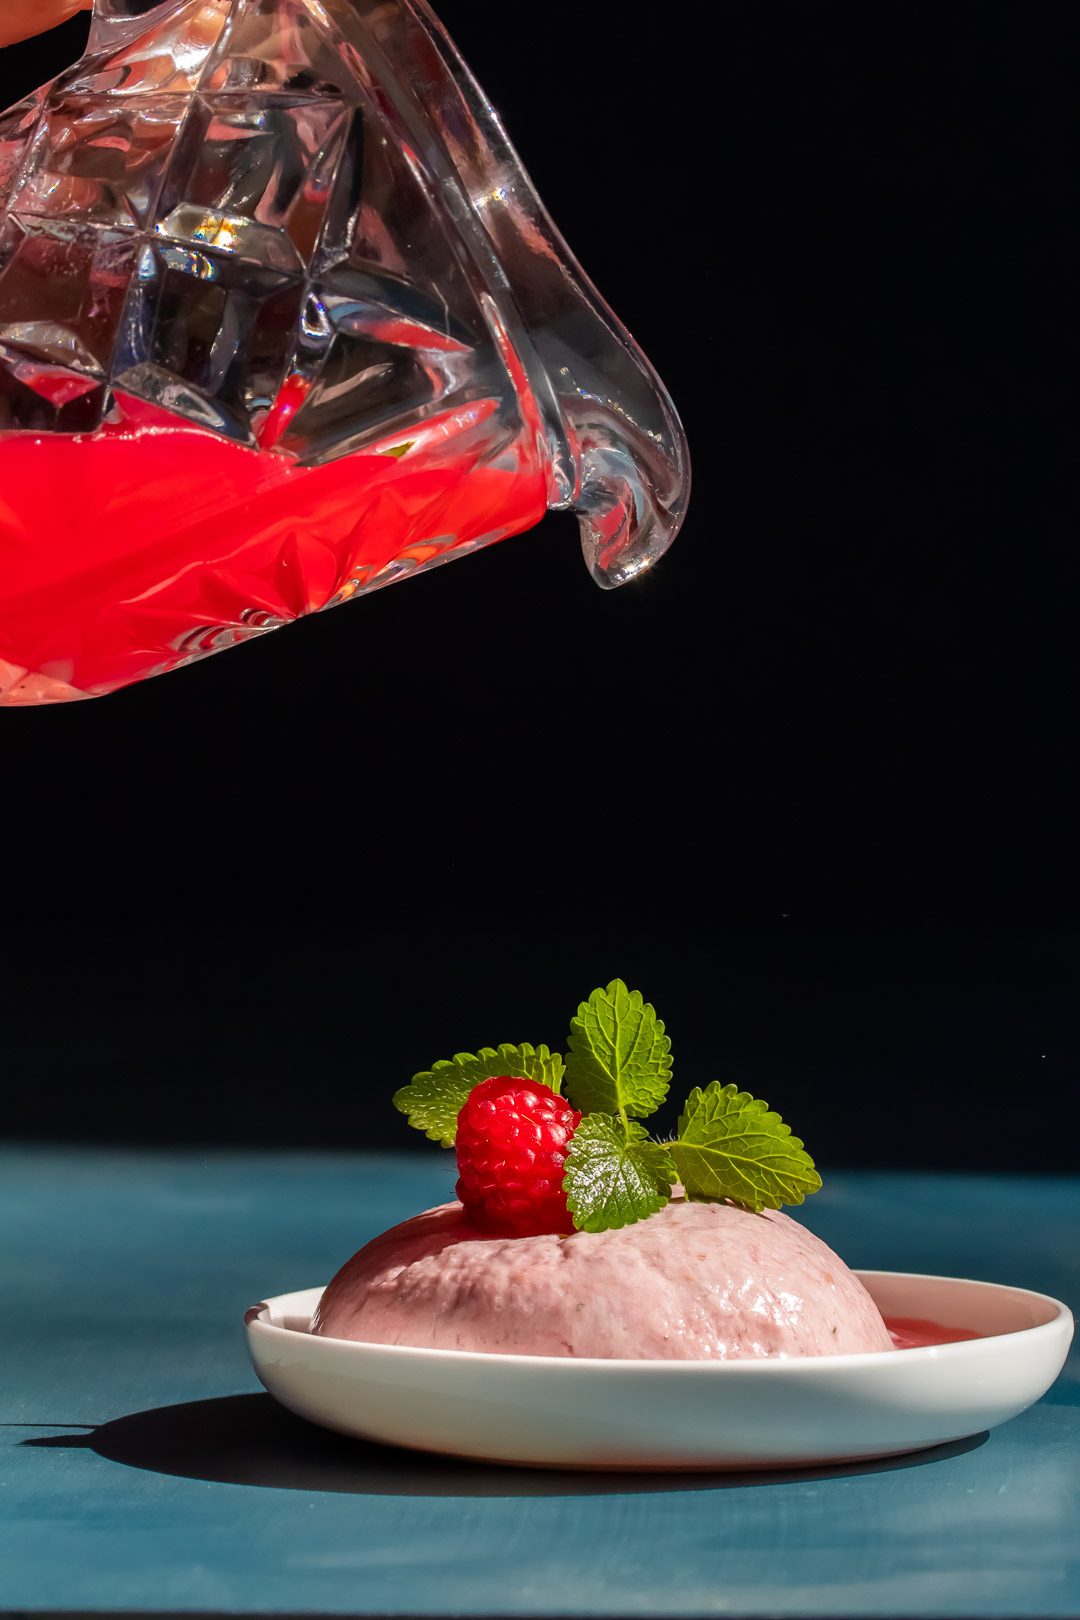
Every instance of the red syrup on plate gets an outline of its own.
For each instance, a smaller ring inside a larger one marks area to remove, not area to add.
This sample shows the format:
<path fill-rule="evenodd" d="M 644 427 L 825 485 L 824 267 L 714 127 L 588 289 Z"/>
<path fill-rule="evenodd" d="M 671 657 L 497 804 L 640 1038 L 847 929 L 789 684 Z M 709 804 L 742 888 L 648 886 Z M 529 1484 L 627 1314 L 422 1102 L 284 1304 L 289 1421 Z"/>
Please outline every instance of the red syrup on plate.
<path fill-rule="evenodd" d="M 546 509 L 546 476 L 534 443 L 502 424 L 497 399 L 480 399 L 323 465 L 307 467 L 271 449 L 276 424 L 267 424 L 262 448 L 249 448 L 120 392 L 110 418 L 92 434 L 0 432 L 0 703 L 29 703 L 104 694 L 459 554 L 534 526 Z"/>
<path fill-rule="evenodd" d="M 941 1325 L 926 1319 L 886 1316 L 884 1321 L 896 1349 L 919 1348 L 974 1340 L 984 1336 L 974 1331 Z"/>

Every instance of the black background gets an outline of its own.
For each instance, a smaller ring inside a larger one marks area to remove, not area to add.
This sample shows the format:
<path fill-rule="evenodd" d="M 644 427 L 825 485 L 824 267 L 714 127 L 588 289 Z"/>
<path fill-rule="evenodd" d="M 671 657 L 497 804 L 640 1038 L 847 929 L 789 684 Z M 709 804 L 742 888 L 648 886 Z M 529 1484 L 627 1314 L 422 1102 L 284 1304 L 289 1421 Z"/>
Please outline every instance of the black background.
<path fill-rule="evenodd" d="M 587 577 L 568 515 L 463 563 L 105 701 L 0 718 L 4 816 L 0 1047 L 7 1130 L 25 1138 L 420 1146 L 388 1104 L 392 1089 L 440 1055 L 503 1039 L 558 1042 L 580 996 L 618 972 L 654 1000 L 674 1035 L 679 1090 L 720 1077 L 769 1097 L 826 1163 L 1075 1169 L 1077 1113 L 1077 176 L 1076 103 L 1080 14 L 1073 5 L 734 2 L 637 16 L 616 4 L 538 11 L 481 0 L 446 0 L 440 11 L 502 113 L 543 194 L 589 272 L 656 362 L 685 417 L 697 468 L 691 516 L 669 559 L 638 585 L 601 595 Z M 84 20 L 0 58 L 8 101 L 79 54 Z"/>

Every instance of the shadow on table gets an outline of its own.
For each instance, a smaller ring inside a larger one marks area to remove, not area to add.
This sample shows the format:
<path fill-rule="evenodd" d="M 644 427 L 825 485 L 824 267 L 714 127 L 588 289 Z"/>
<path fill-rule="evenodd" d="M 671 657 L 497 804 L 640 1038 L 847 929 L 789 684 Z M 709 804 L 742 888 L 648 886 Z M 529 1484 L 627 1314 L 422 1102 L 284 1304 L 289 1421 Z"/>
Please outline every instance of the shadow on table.
<path fill-rule="evenodd" d="M 27 1438 L 22 1445 L 41 1448 L 86 1448 L 111 1461 L 167 1475 L 271 1488 L 381 1495 L 467 1497 L 539 1497 L 652 1493 L 769 1485 L 800 1480 L 870 1474 L 923 1466 L 973 1450 L 985 1442 L 987 1434 L 908 1456 L 808 1470 L 759 1472 L 633 1473 L 594 1473 L 499 1466 L 407 1451 L 332 1434 L 299 1420 L 265 1394 L 245 1394 L 161 1407 L 119 1417 L 84 1434 Z"/>

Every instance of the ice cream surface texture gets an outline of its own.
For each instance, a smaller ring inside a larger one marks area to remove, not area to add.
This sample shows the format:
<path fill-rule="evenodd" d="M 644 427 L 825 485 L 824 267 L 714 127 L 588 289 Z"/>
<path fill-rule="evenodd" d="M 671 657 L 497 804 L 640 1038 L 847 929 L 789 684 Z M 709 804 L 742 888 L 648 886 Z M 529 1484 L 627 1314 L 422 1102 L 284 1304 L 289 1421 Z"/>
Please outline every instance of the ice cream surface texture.
<path fill-rule="evenodd" d="M 603 1358 L 717 1360 L 890 1351 L 893 1343 L 872 1298 L 851 1271 L 823 1242 L 781 1211 L 757 1214 L 723 1203 L 690 1202 L 677 1197 L 657 1214 L 622 1229 L 519 1237 L 495 1236 L 470 1225 L 456 1202 L 415 1216 L 373 1240 L 349 1260 L 326 1289 L 311 1325 L 314 1333 L 354 1341 L 467 1351 Z"/>

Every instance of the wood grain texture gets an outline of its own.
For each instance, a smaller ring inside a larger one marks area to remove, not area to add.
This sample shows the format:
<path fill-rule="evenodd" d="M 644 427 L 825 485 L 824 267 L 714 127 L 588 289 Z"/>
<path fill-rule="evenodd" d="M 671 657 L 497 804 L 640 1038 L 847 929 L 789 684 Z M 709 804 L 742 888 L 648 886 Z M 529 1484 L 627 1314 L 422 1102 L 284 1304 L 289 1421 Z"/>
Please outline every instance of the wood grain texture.
<path fill-rule="evenodd" d="M 244 1307 L 261 1296 L 324 1282 L 351 1251 L 382 1227 L 449 1194 L 452 1161 L 439 1155 L 223 1154 L 18 1149 L 0 1154 L 0 1263 L 4 1304 L 0 1351 L 0 1612 L 25 1613 L 553 1616 L 1066 1617 L 1080 1610 L 1080 1359 L 1076 1353 L 1046 1400 L 987 1439 L 877 1466 L 777 1476 L 587 1476 L 493 1469 L 359 1445 L 304 1426 L 260 1393 L 247 1364 L 239 1324 Z M 972 1275 L 1033 1287 L 1080 1304 L 1080 1180 L 840 1174 L 799 1215 L 855 1265 Z"/>

